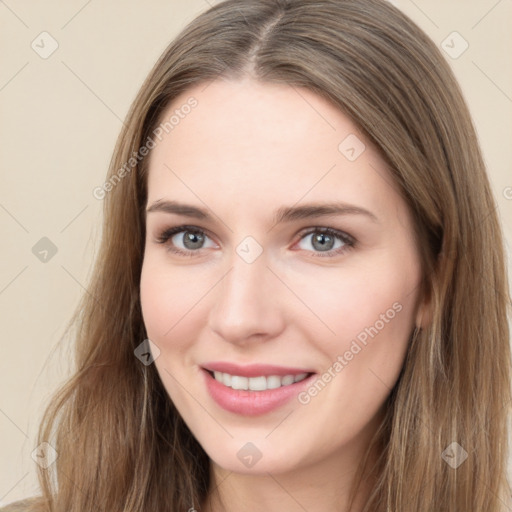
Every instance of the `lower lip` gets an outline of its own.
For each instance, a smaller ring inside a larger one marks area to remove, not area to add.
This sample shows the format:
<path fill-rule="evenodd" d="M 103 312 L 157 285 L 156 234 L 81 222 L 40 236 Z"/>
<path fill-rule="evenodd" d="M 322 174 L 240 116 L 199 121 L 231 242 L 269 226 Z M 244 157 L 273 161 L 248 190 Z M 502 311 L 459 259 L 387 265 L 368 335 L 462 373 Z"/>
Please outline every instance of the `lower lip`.
<path fill-rule="evenodd" d="M 308 387 L 317 374 L 313 374 L 301 381 L 289 385 L 263 391 L 235 390 L 219 382 L 207 371 L 202 369 L 205 379 L 207 389 L 210 395 L 218 405 L 230 412 L 247 416 L 254 416 L 264 414 L 278 408 L 300 393 L 304 389 Z"/>

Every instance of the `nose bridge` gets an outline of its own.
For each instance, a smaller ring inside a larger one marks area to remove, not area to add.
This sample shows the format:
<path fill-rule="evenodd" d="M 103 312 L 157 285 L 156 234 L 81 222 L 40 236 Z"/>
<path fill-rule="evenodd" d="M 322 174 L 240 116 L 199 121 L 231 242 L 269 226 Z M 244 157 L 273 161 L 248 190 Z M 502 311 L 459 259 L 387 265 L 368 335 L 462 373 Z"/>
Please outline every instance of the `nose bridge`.
<path fill-rule="evenodd" d="M 242 341 L 254 335 L 266 336 L 275 335 L 282 326 L 282 313 L 279 309 L 276 298 L 278 291 L 279 282 L 267 267 L 267 260 L 264 253 L 259 255 L 256 259 L 247 258 L 243 251 L 243 243 L 230 258 L 230 269 L 217 287 L 215 302 L 210 315 L 210 322 L 212 329 L 225 339 L 233 342 Z"/>
<path fill-rule="evenodd" d="M 251 263 L 244 261 L 236 254 L 232 259 L 231 270 L 228 275 L 222 288 L 222 301 L 229 305 L 231 310 L 235 305 L 239 309 L 250 301 L 255 305 L 259 298 L 260 293 L 265 287 L 266 278 L 265 273 L 269 272 L 262 258 Z"/>

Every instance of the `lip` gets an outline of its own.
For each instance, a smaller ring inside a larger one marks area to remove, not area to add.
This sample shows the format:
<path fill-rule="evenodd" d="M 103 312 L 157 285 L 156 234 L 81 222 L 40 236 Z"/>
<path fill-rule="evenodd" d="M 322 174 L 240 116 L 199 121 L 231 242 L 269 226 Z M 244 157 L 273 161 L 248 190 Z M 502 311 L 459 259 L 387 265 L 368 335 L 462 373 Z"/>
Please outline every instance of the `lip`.
<path fill-rule="evenodd" d="M 270 389 L 263 391 L 235 390 L 217 381 L 209 372 L 210 371 L 202 367 L 201 372 L 204 378 L 206 387 L 208 392 L 211 397 L 219 406 L 228 411 L 239 415 L 248 416 L 253 416 L 262 415 L 278 408 L 288 402 L 309 386 L 317 374 L 313 373 L 303 380 L 289 385 L 274 389 Z M 250 376 L 259 376 L 263 373 L 258 373 Z M 234 373 L 234 375 L 249 376 L 240 374 Z M 287 372 L 294 369 L 286 368 Z M 249 366 L 244 368 L 249 371 Z M 299 372 L 292 371 L 292 373 L 303 373 Z M 254 371 L 251 366 L 250 371 Z M 284 373 L 280 375 L 285 375 L 289 373 Z"/>
<path fill-rule="evenodd" d="M 282 376 L 291 374 L 295 375 L 303 373 L 314 373 L 314 369 L 309 369 L 262 364 L 252 364 L 242 366 L 234 363 L 219 361 L 214 362 L 210 362 L 202 365 L 202 368 L 211 371 L 217 371 L 234 375 L 248 377 L 254 377 L 263 376 L 267 377 L 273 375 Z"/>

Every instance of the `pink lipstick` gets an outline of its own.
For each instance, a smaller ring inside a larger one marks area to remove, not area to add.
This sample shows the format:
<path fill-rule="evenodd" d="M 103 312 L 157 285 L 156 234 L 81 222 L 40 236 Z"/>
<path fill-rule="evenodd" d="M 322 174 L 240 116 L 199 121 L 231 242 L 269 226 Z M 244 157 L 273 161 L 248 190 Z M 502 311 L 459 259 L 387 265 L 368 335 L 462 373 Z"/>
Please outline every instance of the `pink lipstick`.
<path fill-rule="evenodd" d="M 213 362 L 202 365 L 202 372 L 204 376 L 206 387 L 210 395 L 217 404 L 226 410 L 234 413 L 249 416 L 261 415 L 271 411 L 283 405 L 311 384 L 315 374 L 312 369 L 259 364 L 242 366 L 226 362 Z"/>

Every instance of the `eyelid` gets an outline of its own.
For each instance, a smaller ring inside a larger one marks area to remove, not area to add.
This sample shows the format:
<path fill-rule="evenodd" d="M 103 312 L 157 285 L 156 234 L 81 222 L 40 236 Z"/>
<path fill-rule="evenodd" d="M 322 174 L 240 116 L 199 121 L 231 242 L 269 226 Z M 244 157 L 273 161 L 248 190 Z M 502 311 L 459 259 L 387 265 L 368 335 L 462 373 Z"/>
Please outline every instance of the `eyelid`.
<path fill-rule="evenodd" d="M 349 243 L 355 243 L 357 240 L 351 235 L 345 231 L 327 226 L 312 226 L 314 227 L 305 228 L 305 230 L 300 232 L 301 239 L 305 236 L 317 232 L 331 234 L 341 239 L 345 242 Z"/>

